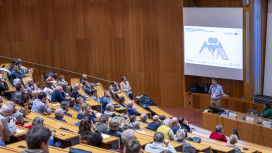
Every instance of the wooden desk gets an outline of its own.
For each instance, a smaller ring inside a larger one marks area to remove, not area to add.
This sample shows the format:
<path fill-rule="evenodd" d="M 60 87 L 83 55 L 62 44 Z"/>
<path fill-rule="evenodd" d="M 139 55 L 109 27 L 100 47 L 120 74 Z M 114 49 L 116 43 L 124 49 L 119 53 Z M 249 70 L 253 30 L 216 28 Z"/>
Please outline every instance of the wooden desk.
<path fill-rule="evenodd" d="M 28 148 L 27 147 L 26 141 L 21 141 L 7 145 L 5 146 L 9 149 L 14 150 L 17 152 L 19 152 Z M 49 147 L 49 152 L 52 153 L 66 153 L 68 152 L 62 149 L 50 146 Z M 2 153 L 7 153 L 5 152 L 4 152 Z"/>
<path fill-rule="evenodd" d="M 224 128 L 225 132 L 225 135 L 230 136 L 233 132 L 233 128 L 237 128 L 239 132 L 238 132 L 241 139 L 241 140 L 262 145 L 269 147 L 272 147 L 272 143 L 271 138 L 272 129 L 270 128 L 265 127 L 261 124 L 256 124 L 259 119 L 258 117 L 254 117 L 254 121 L 250 121 L 244 120 L 241 118 L 248 116 L 245 114 L 236 112 L 237 116 L 235 117 L 223 117 L 216 114 L 208 113 L 203 112 L 203 128 L 213 131 L 215 127 L 217 124 L 221 124 Z M 262 120 L 266 120 L 268 119 L 264 119 Z"/>
<path fill-rule="evenodd" d="M 164 115 L 168 118 L 173 118 L 174 116 L 168 113 L 156 106 L 150 106 L 148 107 L 152 110 L 151 111 L 160 116 Z"/>
<path fill-rule="evenodd" d="M 14 150 L 14 149 L 0 146 L 0 152 L 3 153 L 18 153 L 18 151 Z"/>
<path fill-rule="evenodd" d="M 28 129 L 23 127 L 17 126 L 15 127 L 18 129 L 23 130 L 25 130 L 20 133 L 15 133 L 11 136 L 19 138 L 20 137 L 24 137 L 28 131 Z"/>
<path fill-rule="evenodd" d="M 116 153 L 116 152 L 108 150 L 101 148 L 96 147 L 84 144 L 79 144 L 77 145 L 71 146 L 71 148 L 83 150 L 88 151 L 90 151 L 94 153 Z M 67 148 L 66 150 L 68 151 L 69 149 Z"/>
<path fill-rule="evenodd" d="M 153 120 L 149 118 L 147 120 L 148 124 L 149 123 L 153 122 Z M 139 122 L 140 120 L 140 116 L 136 116 L 136 118 Z"/>
<path fill-rule="evenodd" d="M 68 123 L 72 125 L 74 125 L 80 121 L 80 120 L 77 119 L 69 116 L 68 115 L 64 115 L 63 119 Z M 55 113 L 51 113 L 50 115 L 45 115 L 50 117 L 52 118 L 55 117 Z"/>

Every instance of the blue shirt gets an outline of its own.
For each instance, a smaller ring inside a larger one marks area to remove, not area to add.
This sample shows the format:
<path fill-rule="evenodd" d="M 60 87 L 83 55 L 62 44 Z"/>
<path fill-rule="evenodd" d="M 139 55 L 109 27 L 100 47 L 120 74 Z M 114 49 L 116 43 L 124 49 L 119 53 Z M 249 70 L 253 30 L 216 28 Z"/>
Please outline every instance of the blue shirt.
<path fill-rule="evenodd" d="M 65 98 L 63 93 L 61 92 L 57 92 L 59 91 L 54 90 L 51 97 L 51 102 L 60 102 L 65 101 L 69 101 L 72 99 L 67 99 Z"/>
<path fill-rule="evenodd" d="M 103 114 L 106 108 L 106 105 L 109 104 L 113 104 L 112 101 L 105 96 L 103 96 L 100 100 L 101 105 L 102 103 L 102 112 Z"/>
<path fill-rule="evenodd" d="M 160 125 L 159 123 L 155 122 L 151 122 L 151 124 L 150 122 L 146 128 L 147 129 L 154 131 L 158 131 L 157 130 Z"/>
<path fill-rule="evenodd" d="M 64 119 L 60 119 L 60 118 L 53 117 L 53 119 L 54 119 L 67 123 Z"/>
<path fill-rule="evenodd" d="M 176 134 L 176 133 L 179 128 L 176 126 L 171 126 L 171 128 L 174 134 Z"/>
<path fill-rule="evenodd" d="M 211 98 L 214 99 L 220 99 L 222 93 L 223 95 L 224 93 L 221 85 L 217 84 L 216 86 L 212 85 L 210 86 L 211 90 Z"/>
<path fill-rule="evenodd" d="M 25 77 L 27 76 L 23 74 L 20 74 L 12 70 L 11 73 L 11 75 L 16 77 L 20 79 L 24 78 Z"/>
<path fill-rule="evenodd" d="M 93 124 L 95 124 L 95 120 L 93 116 L 94 115 L 84 114 L 85 115 L 78 114 L 77 117 L 77 119 L 81 120 L 82 119 L 87 116 L 90 117 L 93 122 Z"/>
<path fill-rule="evenodd" d="M 50 106 L 46 106 L 44 102 L 43 103 L 40 99 L 36 99 L 33 103 L 31 110 L 31 111 L 44 115 L 44 112 L 48 113 L 46 114 L 51 114 L 51 108 Z"/>
<path fill-rule="evenodd" d="M 68 116 L 72 117 L 72 114 L 65 111 L 64 110 L 64 114 Z"/>
<path fill-rule="evenodd" d="M 127 111 L 129 116 L 133 115 L 138 116 L 139 114 L 139 112 L 134 108 L 127 106 L 126 109 L 127 107 Z"/>
<path fill-rule="evenodd" d="M 73 108 L 73 110 L 78 111 L 80 110 L 80 105 L 74 105 Z"/>
<path fill-rule="evenodd" d="M 0 140 L 0 146 L 6 147 L 5 143 Z"/>

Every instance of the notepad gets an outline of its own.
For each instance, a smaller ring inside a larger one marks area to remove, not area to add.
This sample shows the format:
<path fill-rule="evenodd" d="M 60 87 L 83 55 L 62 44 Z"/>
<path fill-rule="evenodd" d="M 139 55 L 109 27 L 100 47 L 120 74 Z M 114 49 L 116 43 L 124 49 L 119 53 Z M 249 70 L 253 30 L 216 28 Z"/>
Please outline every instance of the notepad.
<path fill-rule="evenodd" d="M 21 133 L 25 131 L 25 130 L 16 129 L 16 133 Z"/>
<path fill-rule="evenodd" d="M 96 117 L 100 118 L 101 114 L 102 113 L 96 113 Z"/>
<path fill-rule="evenodd" d="M 111 136 L 103 134 L 102 135 L 103 139 L 109 138 Z"/>
<path fill-rule="evenodd" d="M 51 105 L 56 106 L 61 105 L 58 103 L 56 103 Z"/>

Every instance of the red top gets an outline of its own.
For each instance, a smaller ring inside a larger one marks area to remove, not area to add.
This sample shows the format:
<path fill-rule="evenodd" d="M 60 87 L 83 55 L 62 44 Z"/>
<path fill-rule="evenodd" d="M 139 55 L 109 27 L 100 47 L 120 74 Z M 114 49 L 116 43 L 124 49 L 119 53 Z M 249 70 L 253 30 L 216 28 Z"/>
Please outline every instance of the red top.
<path fill-rule="evenodd" d="M 15 124 L 18 126 L 19 126 L 29 129 L 31 129 L 33 126 L 34 125 L 24 126 L 19 123 Z"/>
<path fill-rule="evenodd" d="M 212 132 L 209 138 L 212 139 L 219 140 L 220 141 L 227 142 L 227 140 L 225 136 L 216 132 Z"/>

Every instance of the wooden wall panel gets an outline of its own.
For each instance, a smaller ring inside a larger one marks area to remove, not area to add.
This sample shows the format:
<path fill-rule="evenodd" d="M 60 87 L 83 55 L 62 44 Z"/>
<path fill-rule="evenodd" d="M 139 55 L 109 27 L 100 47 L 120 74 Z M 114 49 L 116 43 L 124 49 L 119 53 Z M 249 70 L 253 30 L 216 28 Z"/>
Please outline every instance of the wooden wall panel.
<path fill-rule="evenodd" d="M 177 107 L 182 107 L 184 98 L 183 49 L 182 6 L 182 0 L 18 0 L 0 0 L 0 55 L 15 58 L 20 58 L 23 60 L 60 68 L 120 82 L 120 77 L 125 74 L 130 82 L 135 95 L 147 94 L 157 103 L 162 106 Z M 46 68 L 32 66 L 36 70 L 34 75 L 40 76 L 40 72 L 47 70 Z M 68 73 L 63 73 L 66 75 L 73 75 Z M 68 80 L 70 76 L 65 76 Z"/>

